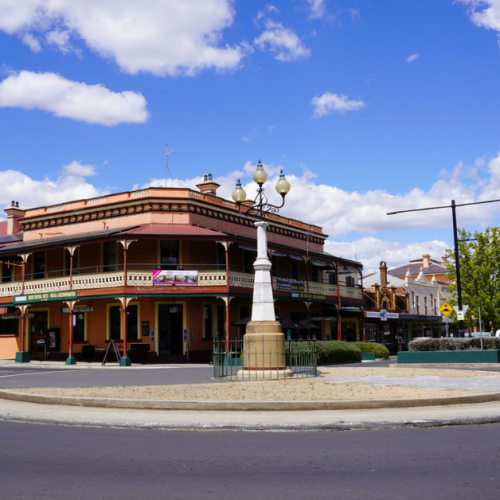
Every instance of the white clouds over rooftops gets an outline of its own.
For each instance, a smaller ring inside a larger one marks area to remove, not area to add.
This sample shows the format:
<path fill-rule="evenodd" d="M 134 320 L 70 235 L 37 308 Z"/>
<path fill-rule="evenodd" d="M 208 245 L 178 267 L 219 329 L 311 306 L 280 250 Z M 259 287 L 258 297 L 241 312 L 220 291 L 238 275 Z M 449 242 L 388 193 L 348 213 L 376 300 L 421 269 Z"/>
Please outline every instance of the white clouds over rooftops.
<path fill-rule="evenodd" d="M 416 53 L 407 57 L 406 61 L 409 63 L 413 62 L 414 61 L 418 58 L 420 57 L 420 53 Z"/>
<path fill-rule="evenodd" d="M 69 164 L 64 166 L 64 170 L 65 174 L 70 175 L 78 176 L 82 177 L 93 176 L 96 174 L 95 169 L 95 165 L 89 164 L 83 164 L 77 161 L 74 161 Z"/>
<path fill-rule="evenodd" d="M 314 97 L 311 101 L 311 103 L 314 107 L 314 117 L 318 118 L 336 111 L 341 113 L 348 111 L 358 110 L 365 106 L 364 102 L 360 100 L 349 100 L 347 96 L 325 92 L 323 95 Z"/>
<path fill-rule="evenodd" d="M 15 107 L 27 109 L 37 109 L 50 112 L 59 117 L 70 118 L 85 122 L 110 126 L 122 123 L 143 123 L 147 121 L 148 117 L 145 98 L 141 94 L 130 91 L 115 93 L 101 85 L 89 85 L 68 80 L 59 75 L 52 73 L 35 73 L 27 71 L 22 71 L 9 77 L 0 82 L 0 107 Z"/>
<path fill-rule="evenodd" d="M 0 0 L 0 30 L 20 36 L 33 50 L 38 50 L 42 43 L 51 43 L 63 51 L 72 50 L 71 41 L 83 40 L 87 46 L 103 57 L 112 59 L 123 71 L 132 74 L 142 71 L 162 75 L 192 75 L 206 68 L 225 70 L 238 68 L 246 50 L 244 46 L 230 46 L 222 44 L 222 31 L 232 24 L 234 15 L 233 0 L 120 0 L 88 0 L 84 1 L 66 0 Z"/>
<path fill-rule="evenodd" d="M 271 52 L 276 60 L 287 62 L 310 57 L 311 53 L 310 49 L 306 47 L 295 32 L 290 28 L 286 28 L 280 23 L 275 22 L 270 19 L 265 19 L 264 24 L 265 29 L 253 42 L 259 50 Z"/>

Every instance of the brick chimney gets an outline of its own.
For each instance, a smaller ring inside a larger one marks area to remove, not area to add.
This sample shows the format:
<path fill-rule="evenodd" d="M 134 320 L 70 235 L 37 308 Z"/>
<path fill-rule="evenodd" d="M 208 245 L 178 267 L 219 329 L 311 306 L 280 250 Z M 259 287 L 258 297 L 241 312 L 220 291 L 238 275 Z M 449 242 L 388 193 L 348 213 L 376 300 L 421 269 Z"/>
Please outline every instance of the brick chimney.
<path fill-rule="evenodd" d="M 423 254 L 423 266 L 424 268 L 428 268 L 430 265 L 430 255 L 428 254 Z"/>
<path fill-rule="evenodd" d="M 213 182 L 212 175 L 213 174 L 205 174 L 204 176 L 204 180 L 200 183 L 195 186 L 201 191 L 199 192 L 201 192 L 205 194 L 216 195 L 216 191 L 220 185 L 214 181 Z"/>
<path fill-rule="evenodd" d="M 19 202 L 12 201 L 11 207 L 3 210 L 8 214 L 7 229 L 7 234 L 10 235 L 15 234 L 23 230 L 23 225 L 18 221 L 25 216 L 26 210 L 19 208 Z"/>
<path fill-rule="evenodd" d="M 380 264 L 380 272 L 381 286 L 386 287 L 387 285 L 387 266 L 385 261 L 381 261 Z"/>

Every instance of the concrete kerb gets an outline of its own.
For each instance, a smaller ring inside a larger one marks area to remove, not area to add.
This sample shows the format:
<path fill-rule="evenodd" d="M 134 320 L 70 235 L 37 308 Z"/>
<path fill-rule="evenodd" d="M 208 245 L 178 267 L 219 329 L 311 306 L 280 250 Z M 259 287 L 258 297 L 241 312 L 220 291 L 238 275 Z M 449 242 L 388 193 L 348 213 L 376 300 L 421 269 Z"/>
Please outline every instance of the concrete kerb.
<path fill-rule="evenodd" d="M 0 398 L 13 401 L 49 405 L 58 405 L 105 408 L 144 410 L 221 411 L 307 411 L 330 410 L 356 410 L 390 408 L 408 408 L 432 406 L 464 405 L 500 401 L 500 393 L 487 393 L 464 396 L 383 400 L 351 400 L 329 401 L 283 401 L 279 402 L 265 401 L 184 401 L 142 400 L 53 396 L 24 393 L 8 390 L 0 390 Z"/>

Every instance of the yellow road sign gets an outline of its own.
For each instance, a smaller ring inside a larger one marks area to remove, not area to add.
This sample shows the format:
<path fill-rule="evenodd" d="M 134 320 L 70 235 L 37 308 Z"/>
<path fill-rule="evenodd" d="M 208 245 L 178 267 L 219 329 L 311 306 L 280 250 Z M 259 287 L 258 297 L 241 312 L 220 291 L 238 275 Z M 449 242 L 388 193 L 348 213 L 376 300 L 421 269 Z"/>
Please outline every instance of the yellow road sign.
<path fill-rule="evenodd" d="M 446 316 L 450 316 L 448 315 L 453 311 L 453 307 L 451 306 L 446 302 L 440 307 L 440 311 Z"/>

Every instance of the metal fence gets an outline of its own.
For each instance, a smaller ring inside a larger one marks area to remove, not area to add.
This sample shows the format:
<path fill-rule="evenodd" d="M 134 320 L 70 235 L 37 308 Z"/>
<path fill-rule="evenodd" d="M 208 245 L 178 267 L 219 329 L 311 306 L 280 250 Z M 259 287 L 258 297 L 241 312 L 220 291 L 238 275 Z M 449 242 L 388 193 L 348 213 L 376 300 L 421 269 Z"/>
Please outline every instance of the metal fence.
<path fill-rule="evenodd" d="M 246 380 L 273 379 L 296 378 L 317 377 L 317 365 L 316 342 L 315 338 L 308 338 L 299 340 L 285 340 L 278 342 L 278 349 L 269 349 L 263 341 L 257 340 L 252 342 L 240 340 L 232 340 L 228 342 L 216 339 L 213 343 L 213 367 L 215 379 L 232 380 Z M 263 370 L 268 374 L 263 377 Z"/>

